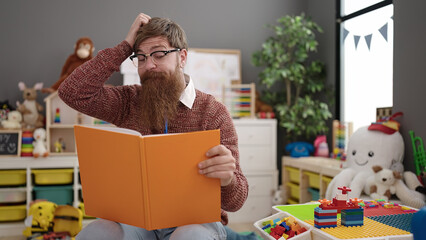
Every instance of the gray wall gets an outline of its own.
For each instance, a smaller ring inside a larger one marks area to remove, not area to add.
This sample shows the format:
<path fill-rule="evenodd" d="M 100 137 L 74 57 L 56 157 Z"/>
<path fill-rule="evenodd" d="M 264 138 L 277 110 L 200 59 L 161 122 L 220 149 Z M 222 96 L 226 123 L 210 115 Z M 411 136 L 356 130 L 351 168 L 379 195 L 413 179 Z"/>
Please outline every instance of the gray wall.
<path fill-rule="evenodd" d="M 404 164 L 406 169 L 414 171 L 413 150 L 408 130 L 413 130 L 416 136 L 420 136 L 426 142 L 426 113 L 424 105 L 426 101 L 426 32 L 424 24 L 424 11 L 426 8 L 426 1 L 422 0 L 394 0 L 394 63 L 393 112 L 402 111 L 405 115 L 398 119 L 401 123 L 401 132 L 404 138 L 405 144 L 405 157 Z"/>
<path fill-rule="evenodd" d="M 14 107 L 16 100 L 23 101 L 17 85 L 19 81 L 25 82 L 28 86 L 32 86 L 37 82 L 43 82 L 45 86 L 50 86 L 58 80 L 62 66 L 69 55 L 73 53 L 73 47 L 77 39 L 84 36 L 88 36 L 93 40 L 96 50 L 114 46 L 124 39 L 132 22 L 139 12 L 144 12 L 152 16 L 168 17 L 179 23 L 185 30 L 188 36 L 190 47 L 207 48 L 240 49 L 242 53 L 242 62 L 243 82 L 257 82 L 257 75 L 261 69 L 251 66 L 251 54 L 260 48 L 262 43 L 271 33 L 264 25 L 274 23 L 277 18 L 287 14 L 299 14 L 306 9 L 306 1 L 294 0 L 214 0 L 164 0 L 146 1 L 128 0 L 124 1 L 104 0 L 87 1 L 83 0 L 64 1 L 58 0 L 41 0 L 35 1 L 10 0 L 1 2 L 0 15 L 0 28 L 2 32 L 0 39 L 1 53 L 0 72 L 2 76 L 0 88 L 0 102 L 7 99 Z M 122 75 L 116 72 L 108 83 L 116 85 L 122 83 Z M 44 94 L 39 94 L 39 103 L 43 101 Z"/>

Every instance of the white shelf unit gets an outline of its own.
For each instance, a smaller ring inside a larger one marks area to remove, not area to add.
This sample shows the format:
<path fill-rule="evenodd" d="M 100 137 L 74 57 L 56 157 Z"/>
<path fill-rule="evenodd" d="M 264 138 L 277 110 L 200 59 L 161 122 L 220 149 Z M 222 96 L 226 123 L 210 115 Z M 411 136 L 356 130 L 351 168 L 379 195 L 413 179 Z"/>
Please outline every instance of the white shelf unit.
<path fill-rule="evenodd" d="M 274 192 L 278 187 L 278 172 L 276 164 L 277 152 L 277 123 L 276 119 L 234 119 L 234 124 L 237 132 L 238 138 L 240 161 L 241 168 L 247 179 L 249 184 L 249 191 L 248 198 L 244 205 L 239 211 L 228 213 L 230 223 L 254 222 L 261 218 L 271 215 L 273 203 L 272 202 Z"/>
<path fill-rule="evenodd" d="M 78 161 L 76 156 L 53 156 L 45 158 L 21 157 L 0 157 L 0 169 L 3 170 L 11 169 L 26 170 L 26 200 L 27 212 L 28 214 L 29 205 L 33 198 L 32 194 L 34 185 L 31 171 L 34 169 L 47 169 L 60 168 L 73 169 L 73 206 L 77 208 L 80 202 L 79 197 L 81 186 L 79 182 L 79 174 Z M 25 227 L 23 221 L 17 222 L 0 222 L 0 236 L 20 236 Z M 22 187 L 20 185 L 17 189 Z"/>

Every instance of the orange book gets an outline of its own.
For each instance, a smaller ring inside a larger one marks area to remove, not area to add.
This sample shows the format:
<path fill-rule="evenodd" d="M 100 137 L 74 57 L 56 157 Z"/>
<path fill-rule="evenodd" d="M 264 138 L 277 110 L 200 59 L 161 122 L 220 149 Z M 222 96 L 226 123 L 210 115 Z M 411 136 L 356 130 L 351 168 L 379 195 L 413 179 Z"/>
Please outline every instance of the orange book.
<path fill-rule="evenodd" d="M 149 230 L 221 221 L 221 213 L 220 180 L 206 177 L 198 172 L 198 163 L 206 159 L 205 153 L 211 148 L 220 144 L 220 130 L 212 130 L 186 133 L 151 135 L 143 136 L 136 131 L 114 127 L 106 128 L 74 126 L 81 179 L 83 198 L 87 215 L 110 220 L 143 228 Z"/>

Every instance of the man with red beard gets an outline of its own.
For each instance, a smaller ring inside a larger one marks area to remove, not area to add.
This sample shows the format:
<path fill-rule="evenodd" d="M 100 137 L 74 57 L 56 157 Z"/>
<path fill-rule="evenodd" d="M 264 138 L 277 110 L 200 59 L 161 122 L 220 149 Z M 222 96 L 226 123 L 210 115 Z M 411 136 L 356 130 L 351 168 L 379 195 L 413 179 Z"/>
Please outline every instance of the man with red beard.
<path fill-rule="evenodd" d="M 214 97 L 195 89 L 192 78 L 182 72 L 187 58 L 187 44 L 186 35 L 179 25 L 168 19 L 160 18 L 152 18 L 142 13 L 137 16 L 124 40 L 115 47 L 102 50 L 91 60 L 80 66 L 63 82 L 58 90 L 59 97 L 71 107 L 81 112 L 114 124 L 119 127 L 133 129 L 145 135 L 163 133 L 176 133 L 216 129 L 220 129 L 221 144 L 212 148 L 205 153 L 208 159 L 199 163 L 199 173 L 207 177 L 221 179 L 221 222 L 198 224 L 148 231 L 144 229 L 111 221 L 99 219 L 86 226 L 77 237 L 77 239 L 150 239 L 226 239 L 225 225 L 229 222 L 226 211 L 236 211 L 241 208 L 247 197 L 248 191 L 248 183 L 240 168 L 237 135 L 229 113 L 224 105 L 216 101 Z M 103 84 L 114 71 L 118 71 L 122 62 L 129 56 L 137 64 L 141 85 L 108 87 Z"/>

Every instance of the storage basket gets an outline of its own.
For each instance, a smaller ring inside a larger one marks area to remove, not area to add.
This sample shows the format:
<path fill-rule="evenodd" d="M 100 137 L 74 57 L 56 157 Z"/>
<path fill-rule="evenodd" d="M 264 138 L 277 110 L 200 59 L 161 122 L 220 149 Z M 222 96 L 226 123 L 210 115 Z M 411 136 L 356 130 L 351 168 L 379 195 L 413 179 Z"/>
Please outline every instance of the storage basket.
<path fill-rule="evenodd" d="M 312 189 L 313 188 L 319 189 L 320 187 L 320 177 L 318 173 L 311 172 L 307 171 L 304 171 L 304 175 L 305 173 L 309 178 L 309 185 Z"/>
<path fill-rule="evenodd" d="M 53 202 L 59 205 L 72 205 L 73 201 L 73 186 L 71 185 L 65 185 L 63 186 L 36 186 L 33 188 L 34 192 L 35 199 L 45 199 L 49 201 Z"/>
<path fill-rule="evenodd" d="M 287 196 L 288 196 L 294 199 L 299 199 L 300 188 L 299 185 L 289 182 L 287 182 L 288 190 L 289 191 Z"/>
<path fill-rule="evenodd" d="M 0 186 L 16 186 L 25 185 L 26 183 L 26 170 L 0 170 Z"/>
<path fill-rule="evenodd" d="M 289 217 L 293 217 L 292 215 L 286 212 L 280 212 L 273 215 L 260 220 L 255 222 L 254 226 L 263 239 L 274 240 L 276 240 L 261 228 L 263 227 L 262 223 L 269 220 L 274 220 L 278 218 L 283 219 L 281 218 Z M 311 232 L 313 228 L 312 226 L 304 222 L 300 221 L 296 219 L 297 223 L 302 227 L 306 228 L 306 231 L 289 239 L 292 240 L 311 240 Z"/>
<path fill-rule="evenodd" d="M 314 201 L 316 201 L 320 199 L 319 189 L 318 191 L 318 189 L 308 188 L 307 190 L 311 195 L 311 199 Z"/>
<path fill-rule="evenodd" d="M 1 204 L 8 203 L 15 203 L 26 202 L 27 197 L 26 193 L 26 189 L 25 187 L 21 188 L 0 188 L 0 202 Z"/>
<path fill-rule="evenodd" d="M 21 221 L 25 219 L 26 215 L 26 206 L 25 204 L 23 205 L 4 206 L 0 206 L 0 222 L 9 221 Z"/>
<path fill-rule="evenodd" d="M 296 168 L 290 167 L 285 167 L 285 169 L 286 169 L 288 173 L 289 181 L 295 183 L 300 183 L 300 170 Z"/>
<path fill-rule="evenodd" d="M 49 185 L 68 184 L 72 184 L 73 182 L 73 174 L 74 170 L 72 169 L 40 169 L 36 170 L 31 170 L 34 175 L 34 181 L 36 185 Z"/>
<path fill-rule="evenodd" d="M 329 184 L 332 180 L 334 178 L 326 176 L 322 176 L 322 181 L 323 181 L 325 186 L 324 187 L 325 191 L 326 190 Z"/>

